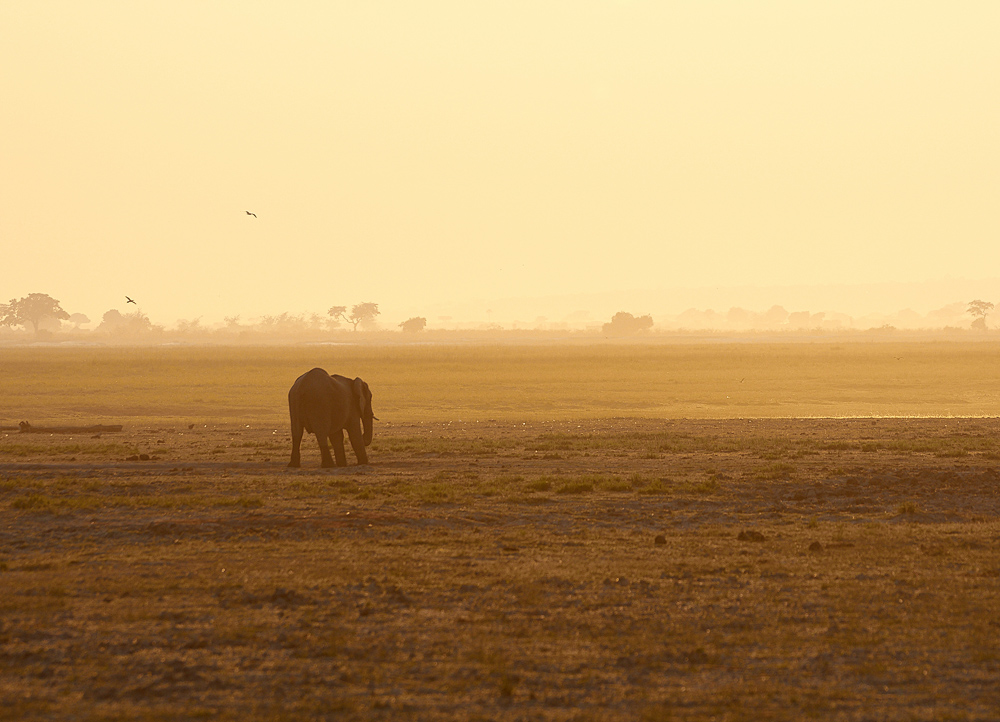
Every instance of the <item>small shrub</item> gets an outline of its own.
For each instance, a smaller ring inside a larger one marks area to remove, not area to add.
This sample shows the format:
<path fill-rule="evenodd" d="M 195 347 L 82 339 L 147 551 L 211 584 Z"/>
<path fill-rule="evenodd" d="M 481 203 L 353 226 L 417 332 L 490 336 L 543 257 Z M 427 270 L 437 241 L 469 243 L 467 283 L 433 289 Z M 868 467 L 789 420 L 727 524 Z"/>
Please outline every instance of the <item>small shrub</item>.
<path fill-rule="evenodd" d="M 426 504 L 437 504 L 452 503 L 455 499 L 455 491 L 451 486 L 438 483 L 433 483 L 419 489 L 417 495 L 420 501 Z"/>
<path fill-rule="evenodd" d="M 575 481 L 573 482 L 566 482 L 556 489 L 556 494 L 580 494 L 592 492 L 595 486 L 591 483 L 586 481 Z"/>
<path fill-rule="evenodd" d="M 678 485 L 678 490 L 686 493 L 695 494 L 711 494 L 717 492 L 719 485 L 717 479 L 707 479 L 702 481 L 698 481 L 686 482 Z"/>
<path fill-rule="evenodd" d="M 15 498 L 11 504 L 13 508 L 25 510 L 47 511 L 54 509 L 57 505 L 56 501 L 48 496 L 40 494 L 33 494 Z"/>
<path fill-rule="evenodd" d="M 850 442 L 844 441 L 836 441 L 830 442 L 821 445 L 819 449 L 830 451 L 845 451 L 853 449 L 854 445 Z"/>
<path fill-rule="evenodd" d="M 643 487 L 638 489 L 638 493 L 644 495 L 658 495 L 671 493 L 670 479 L 660 478 L 652 481 Z"/>
<path fill-rule="evenodd" d="M 633 490 L 633 483 L 616 477 L 612 477 L 598 483 L 598 487 L 601 491 L 614 492 L 627 492 Z"/>

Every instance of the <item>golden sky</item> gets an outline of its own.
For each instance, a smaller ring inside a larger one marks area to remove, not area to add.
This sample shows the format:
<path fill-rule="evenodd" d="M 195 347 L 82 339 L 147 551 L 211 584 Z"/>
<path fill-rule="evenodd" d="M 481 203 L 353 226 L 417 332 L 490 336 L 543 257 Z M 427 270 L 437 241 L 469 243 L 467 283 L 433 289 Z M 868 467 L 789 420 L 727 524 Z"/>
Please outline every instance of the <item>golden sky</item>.
<path fill-rule="evenodd" d="M 1000 277 L 1000 2 L 853 1 L 533 1 L 171 2 L 5 0 L 0 8 L 0 300 L 43 291 L 95 320 L 130 294 L 155 322 L 314 311 L 371 300 L 398 321 L 431 308 L 482 309 L 499 298 L 725 287 L 897 282 Z"/>

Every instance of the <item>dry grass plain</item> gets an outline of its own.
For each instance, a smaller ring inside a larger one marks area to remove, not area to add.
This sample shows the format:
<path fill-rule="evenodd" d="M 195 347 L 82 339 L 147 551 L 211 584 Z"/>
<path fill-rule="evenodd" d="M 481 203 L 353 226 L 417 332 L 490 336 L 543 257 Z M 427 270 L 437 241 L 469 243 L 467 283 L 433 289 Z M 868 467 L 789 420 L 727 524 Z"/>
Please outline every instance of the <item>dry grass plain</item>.
<path fill-rule="evenodd" d="M 519 347 L 316 347 L 241 349 L 1 349 L 0 425 L 122 423 L 124 431 L 100 436 L 0 432 L 0 719 L 740 720 L 745 719 L 917 720 L 1000 719 L 1000 365 L 995 344 L 855 344 Z M 303 469 L 284 469 L 289 450 L 285 393 L 297 375 L 315 365 L 368 380 L 378 416 L 370 466 L 322 470 L 314 440 L 303 444 Z"/>

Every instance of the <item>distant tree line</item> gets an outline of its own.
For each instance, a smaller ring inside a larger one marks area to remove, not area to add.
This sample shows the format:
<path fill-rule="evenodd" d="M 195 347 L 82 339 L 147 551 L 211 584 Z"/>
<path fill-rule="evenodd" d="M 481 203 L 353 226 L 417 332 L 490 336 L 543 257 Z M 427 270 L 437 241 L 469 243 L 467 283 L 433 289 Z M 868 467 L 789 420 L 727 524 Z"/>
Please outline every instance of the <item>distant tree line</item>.
<path fill-rule="evenodd" d="M 140 310 L 124 313 L 117 309 L 107 310 L 93 333 L 124 339 L 155 338 L 166 333 L 184 338 L 237 338 L 245 340 L 308 337 L 319 338 L 328 333 L 346 328 L 354 332 L 380 330 L 376 320 L 381 314 L 378 303 L 362 302 L 349 306 L 331 306 L 325 316 L 315 313 L 266 315 L 251 323 L 242 323 L 239 315 L 227 316 L 223 327 L 202 326 L 200 318 L 177 321 L 175 328 L 169 331 L 155 324 Z M 780 306 L 773 306 L 766 311 L 758 313 L 735 307 L 724 313 L 691 309 L 660 323 L 659 330 L 759 330 L 820 331 L 852 328 L 863 329 L 843 314 L 803 311 L 789 312 Z M 84 331 L 80 328 L 91 320 L 83 313 L 68 313 L 55 298 L 43 293 L 33 293 L 0 305 L 0 330 L 19 328 L 42 339 L 67 329 L 63 322 L 71 324 L 74 333 Z M 996 307 L 992 302 L 976 299 L 966 304 L 956 303 L 923 316 L 909 309 L 890 319 L 871 317 L 874 322 L 869 330 L 894 331 L 897 318 L 904 328 L 942 328 L 959 332 L 962 328 L 987 332 L 987 318 Z M 619 311 L 600 329 L 606 337 L 628 337 L 649 333 L 655 325 L 652 316 Z M 424 316 L 414 316 L 397 325 L 403 333 L 419 333 L 426 329 L 428 321 Z M 503 331 L 502 326 L 491 324 L 478 330 Z M 972 316 L 971 325 L 961 324 L 961 316 Z M 930 326 L 917 326 L 922 320 L 931 322 Z"/>

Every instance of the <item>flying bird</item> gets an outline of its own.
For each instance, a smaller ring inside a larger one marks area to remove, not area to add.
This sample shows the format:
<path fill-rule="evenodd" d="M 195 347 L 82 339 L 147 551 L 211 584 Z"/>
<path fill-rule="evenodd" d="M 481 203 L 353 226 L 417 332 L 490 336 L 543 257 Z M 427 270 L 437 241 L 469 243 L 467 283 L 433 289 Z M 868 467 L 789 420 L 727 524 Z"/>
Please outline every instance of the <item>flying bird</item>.
<path fill-rule="evenodd" d="M 126 295 L 127 303 L 135 304 L 137 305 L 135 301 Z"/>
<path fill-rule="evenodd" d="M 254 217 L 255 218 L 257 218 L 256 214 L 251 212 L 248 209 L 245 214 L 250 215 Z"/>

